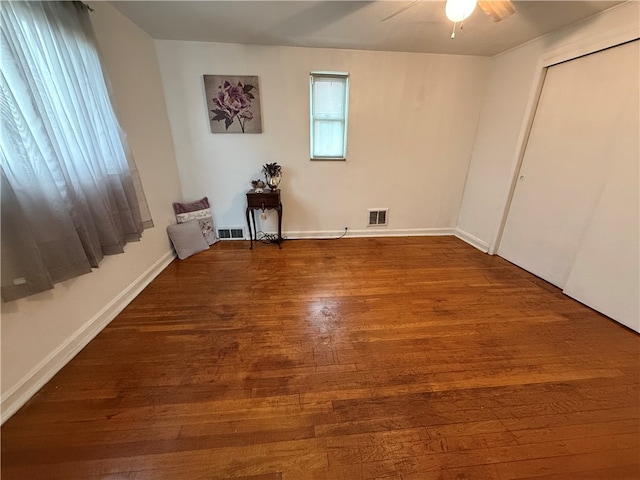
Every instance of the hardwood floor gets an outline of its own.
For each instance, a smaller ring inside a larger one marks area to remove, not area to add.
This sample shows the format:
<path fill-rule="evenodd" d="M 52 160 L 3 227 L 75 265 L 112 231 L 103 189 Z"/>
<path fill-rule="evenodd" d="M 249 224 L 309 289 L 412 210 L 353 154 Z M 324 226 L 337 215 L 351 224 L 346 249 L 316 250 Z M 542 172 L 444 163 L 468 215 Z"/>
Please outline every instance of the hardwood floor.
<path fill-rule="evenodd" d="M 639 335 L 562 295 L 559 290 L 498 257 L 487 256 L 453 237 L 396 238 L 286 241 L 281 249 L 260 243 L 250 252 L 247 242 L 223 242 L 185 261 L 175 261 L 97 337 L 2 428 L 2 479 L 228 479 L 256 480 L 595 479 L 636 479 L 640 477 Z"/>

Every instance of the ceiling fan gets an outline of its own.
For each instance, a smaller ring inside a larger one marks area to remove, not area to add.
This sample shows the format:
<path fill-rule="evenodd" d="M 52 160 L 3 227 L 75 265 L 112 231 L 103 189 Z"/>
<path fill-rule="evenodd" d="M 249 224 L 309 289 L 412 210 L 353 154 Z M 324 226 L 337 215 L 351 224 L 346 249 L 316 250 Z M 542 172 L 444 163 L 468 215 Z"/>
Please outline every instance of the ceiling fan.
<path fill-rule="evenodd" d="M 455 29 L 456 23 L 461 22 L 469 16 L 474 10 L 477 4 L 483 12 L 491 18 L 495 23 L 505 19 L 515 13 L 515 8 L 511 0 L 447 0 L 445 10 L 447 17 L 454 23 L 451 38 L 455 38 Z M 412 7 L 422 0 L 414 0 L 388 16 L 382 19 L 381 23 L 396 16 Z"/>

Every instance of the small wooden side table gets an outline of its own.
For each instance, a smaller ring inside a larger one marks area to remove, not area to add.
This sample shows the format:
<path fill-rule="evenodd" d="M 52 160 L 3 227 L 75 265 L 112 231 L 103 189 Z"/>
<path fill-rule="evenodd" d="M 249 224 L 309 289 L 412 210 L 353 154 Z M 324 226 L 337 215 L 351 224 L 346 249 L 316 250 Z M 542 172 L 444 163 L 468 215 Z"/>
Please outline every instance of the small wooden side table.
<path fill-rule="evenodd" d="M 249 229 L 250 241 L 250 249 L 253 249 L 253 240 L 257 241 L 257 235 L 254 212 L 255 210 L 276 209 L 278 216 L 278 233 L 277 244 L 281 250 L 281 242 L 282 238 L 281 234 L 282 218 L 282 207 L 280 190 L 265 190 L 261 193 L 257 193 L 252 189 L 246 193 L 247 199 L 246 218 Z M 253 231 L 250 219 L 250 214 L 253 225 Z"/>

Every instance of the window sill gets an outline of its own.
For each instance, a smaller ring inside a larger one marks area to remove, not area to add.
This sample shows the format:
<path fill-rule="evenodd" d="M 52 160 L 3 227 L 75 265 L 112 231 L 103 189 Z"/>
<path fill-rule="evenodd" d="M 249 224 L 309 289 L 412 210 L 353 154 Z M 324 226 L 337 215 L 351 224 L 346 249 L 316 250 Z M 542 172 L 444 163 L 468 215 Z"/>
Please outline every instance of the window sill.
<path fill-rule="evenodd" d="M 346 161 L 346 157 L 311 157 L 310 160 L 313 161 Z"/>

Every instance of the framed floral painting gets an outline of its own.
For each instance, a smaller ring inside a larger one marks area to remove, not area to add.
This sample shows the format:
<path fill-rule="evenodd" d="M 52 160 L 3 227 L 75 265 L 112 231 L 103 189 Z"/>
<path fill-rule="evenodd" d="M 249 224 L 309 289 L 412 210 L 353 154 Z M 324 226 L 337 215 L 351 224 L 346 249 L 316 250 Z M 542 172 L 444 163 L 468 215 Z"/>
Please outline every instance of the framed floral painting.
<path fill-rule="evenodd" d="M 262 133 L 262 122 L 260 104 L 260 94 L 257 76 L 204 75 L 204 83 L 207 100 L 207 109 L 212 133 Z"/>

